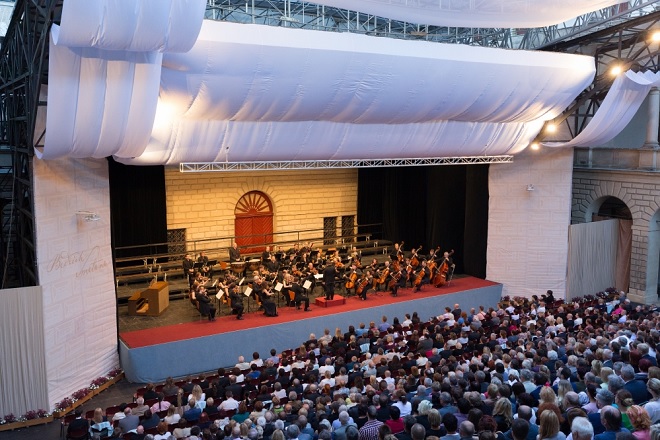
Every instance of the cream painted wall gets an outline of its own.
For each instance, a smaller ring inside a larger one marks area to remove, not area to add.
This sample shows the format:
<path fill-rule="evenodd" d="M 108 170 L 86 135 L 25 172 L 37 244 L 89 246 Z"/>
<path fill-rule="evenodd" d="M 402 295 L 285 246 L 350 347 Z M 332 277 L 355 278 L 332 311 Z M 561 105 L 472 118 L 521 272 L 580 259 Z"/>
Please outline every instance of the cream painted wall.
<path fill-rule="evenodd" d="M 489 219 L 486 278 L 504 284 L 503 295 L 522 296 L 539 295 L 552 288 L 556 299 L 565 297 L 568 244 L 568 228 L 570 223 L 572 192 L 572 171 L 573 149 L 545 149 L 540 151 L 527 151 L 515 156 L 514 163 L 490 165 L 489 178 Z M 533 184 L 535 191 L 527 191 L 527 184 Z"/>
<path fill-rule="evenodd" d="M 239 199 L 249 191 L 261 191 L 270 197 L 274 210 L 273 231 L 280 232 L 307 229 L 319 229 L 323 227 L 323 217 L 337 217 L 337 226 L 341 227 L 341 215 L 357 215 L 357 169 L 282 171 L 207 173 L 180 173 L 178 169 L 168 168 L 165 173 L 167 200 L 167 221 L 168 229 L 186 228 L 188 241 L 234 236 L 234 210 Z M 228 246 L 227 241 L 207 242 L 207 248 Z M 275 240 L 297 240 L 297 235 L 277 235 Z M 313 236 L 320 235 L 317 230 Z"/>
<path fill-rule="evenodd" d="M 95 379 L 118 367 L 116 307 L 110 233 L 110 210 L 107 160 L 90 160 L 66 159 L 45 161 L 34 159 L 34 179 L 36 238 L 39 282 L 43 290 L 43 301 L 48 398 L 51 406 L 76 390 L 87 386 Z M 85 222 L 76 211 L 91 211 L 99 214 L 100 221 Z"/>

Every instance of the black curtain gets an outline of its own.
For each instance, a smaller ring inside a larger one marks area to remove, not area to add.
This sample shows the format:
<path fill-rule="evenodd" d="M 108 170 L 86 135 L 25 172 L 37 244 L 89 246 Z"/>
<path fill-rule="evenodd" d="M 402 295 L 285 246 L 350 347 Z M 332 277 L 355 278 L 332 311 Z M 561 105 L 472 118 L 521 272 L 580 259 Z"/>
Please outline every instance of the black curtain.
<path fill-rule="evenodd" d="M 159 244 L 167 243 L 167 225 L 165 179 L 163 166 L 130 166 L 119 163 L 109 158 L 109 177 L 112 243 L 116 258 L 121 258 L 139 255 L 165 253 L 167 249 L 167 245 L 141 247 L 144 245 Z M 126 246 L 142 246 L 134 249 L 115 250 Z"/>
<path fill-rule="evenodd" d="M 405 250 L 422 246 L 425 255 L 431 247 L 439 247 L 441 251 L 455 250 L 454 258 L 457 273 L 464 273 L 481 278 L 485 278 L 488 210 L 488 165 L 454 165 L 450 166 L 359 169 L 358 174 L 358 224 L 383 223 L 383 238 L 396 242 L 405 241 Z"/>

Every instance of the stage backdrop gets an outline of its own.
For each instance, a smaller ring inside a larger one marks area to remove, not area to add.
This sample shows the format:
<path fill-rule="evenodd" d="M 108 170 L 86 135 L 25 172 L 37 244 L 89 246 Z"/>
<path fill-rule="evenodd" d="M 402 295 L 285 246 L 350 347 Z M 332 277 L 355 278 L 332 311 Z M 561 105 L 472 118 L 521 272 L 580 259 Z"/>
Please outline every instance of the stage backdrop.
<path fill-rule="evenodd" d="M 423 246 L 422 253 L 427 254 L 430 248 L 440 246 L 442 251 L 455 250 L 454 258 L 457 273 L 466 273 L 479 278 L 486 278 L 486 237 L 488 229 L 488 165 L 458 165 L 452 166 L 359 169 L 358 182 L 358 224 L 382 222 L 385 238 L 398 242 L 405 241 L 404 251 Z"/>

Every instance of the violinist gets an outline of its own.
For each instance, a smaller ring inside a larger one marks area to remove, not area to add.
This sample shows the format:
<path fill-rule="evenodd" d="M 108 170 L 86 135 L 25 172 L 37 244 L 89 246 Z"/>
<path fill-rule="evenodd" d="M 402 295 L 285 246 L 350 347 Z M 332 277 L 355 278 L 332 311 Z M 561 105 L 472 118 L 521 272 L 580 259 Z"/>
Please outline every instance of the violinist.
<path fill-rule="evenodd" d="M 335 265 L 337 261 L 330 261 L 323 271 L 323 278 L 325 293 L 325 300 L 334 300 L 335 280 L 337 273 Z"/>
<path fill-rule="evenodd" d="M 288 294 L 292 287 L 294 278 L 287 270 L 283 270 L 282 277 L 282 282 L 283 286 L 281 292 L 280 292 L 286 302 L 287 307 L 294 305 L 292 304 L 293 298 Z"/>
<path fill-rule="evenodd" d="M 427 266 L 426 260 L 422 260 L 419 266 L 418 270 L 415 274 L 415 278 L 413 292 L 420 291 L 423 286 L 430 283 L 430 272 Z"/>
<path fill-rule="evenodd" d="M 378 273 L 379 267 L 379 266 L 378 262 L 376 258 L 374 258 L 371 263 L 366 268 L 374 274 Z"/>
<path fill-rule="evenodd" d="M 293 283 L 290 288 L 294 293 L 293 302 L 298 310 L 300 310 L 301 303 L 304 302 L 305 306 L 304 311 L 311 311 L 309 304 L 309 297 L 304 294 L 304 290 L 301 286 L 299 282 L 299 277 L 293 277 Z"/>
<path fill-rule="evenodd" d="M 269 287 L 266 282 L 263 281 L 261 277 L 257 276 L 254 280 L 253 287 L 253 294 L 257 296 L 260 300 L 264 309 L 264 316 L 274 317 L 279 316 L 277 312 L 276 304 L 271 298 L 273 294 L 270 291 Z"/>

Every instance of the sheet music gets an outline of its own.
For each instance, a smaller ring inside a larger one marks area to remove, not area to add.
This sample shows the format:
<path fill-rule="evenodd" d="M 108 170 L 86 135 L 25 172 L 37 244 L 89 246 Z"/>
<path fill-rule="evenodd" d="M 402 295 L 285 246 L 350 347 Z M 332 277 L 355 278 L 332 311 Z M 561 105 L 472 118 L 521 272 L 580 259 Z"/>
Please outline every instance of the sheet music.
<path fill-rule="evenodd" d="M 316 274 L 314 275 L 315 279 L 318 279 L 316 280 L 321 279 L 323 278 L 323 274 Z"/>
<path fill-rule="evenodd" d="M 303 288 L 305 289 L 309 289 L 311 286 L 311 282 L 310 280 L 306 280 L 303 284 Z"/>
<path fill-rule="evenodd" d="M 274 290 L 280 292 L 282 290 L 283 286 L 283 284 L 279 282 L 278 282 L 274 288 Z"/>
<path fill-rule="evenodd" d="M 245 296 L 248 297 L 251 295 L 252 291 L 253 291 L 251 287 L 248 287 L 244 293 Z"/>
<path fill-rule="evenodd" d="M 221 300 L 225 293 L 224 290 L 221 290 L 215 295 L 218 300 Z"/>

